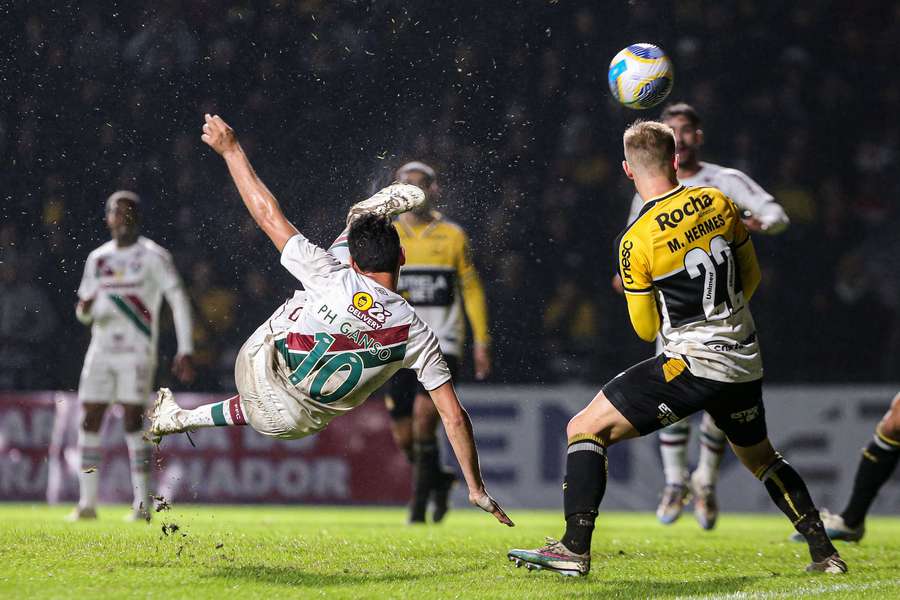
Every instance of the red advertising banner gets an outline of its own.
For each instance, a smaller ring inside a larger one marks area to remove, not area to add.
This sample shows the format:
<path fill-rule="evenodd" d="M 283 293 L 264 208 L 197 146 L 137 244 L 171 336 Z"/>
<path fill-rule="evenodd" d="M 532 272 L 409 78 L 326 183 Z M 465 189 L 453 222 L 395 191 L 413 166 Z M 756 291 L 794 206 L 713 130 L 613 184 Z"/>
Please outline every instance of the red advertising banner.
<path fill-rule="evenodd" d="M 185 434 L 165 437 L 156 455 L 156 492 L 171 500 L 211 503 L 255 503 L 402 504 L 409 498 L 410 468 L 404 455 L 396 449 L 391 436 L 387 412 L 376 398 L 348 414 L 335 419 L 325 431 L 305 439 L 284 441 L 268 438 L 247 427 L 203 429 L 192 434 L 194 448 Z M 75 393 L 40 392 L 36 393 L 0 393 L 0 500 L 46 500 L 53 502 L 77 500 L 77 474 L 81 467 L 76 447 L 80 410 Z M 104 460 L 97 467 L 101 476 L 100 499 L 104 502 L 131 502 L 130 472 L 121 421 L 121 408 L 112 406 L 101 429 L 104 442 Z M 178 403 L 188 407 L 223 399 L 205 394 L 178 394 Z"/>

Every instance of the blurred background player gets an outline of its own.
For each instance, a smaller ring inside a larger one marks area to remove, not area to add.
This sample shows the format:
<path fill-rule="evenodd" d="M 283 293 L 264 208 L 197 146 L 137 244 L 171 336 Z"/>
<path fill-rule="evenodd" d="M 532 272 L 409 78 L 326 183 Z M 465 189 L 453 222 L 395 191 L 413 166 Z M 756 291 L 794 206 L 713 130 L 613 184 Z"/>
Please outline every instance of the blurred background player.
<path fill-rule="evenodd" d="M 139 197 L 131 191 L 117 191 L 107 199 L 105 220 L 113 238 L 89 254 L 78 291 L 77 318 L 86 325 L 91 325 L 91 339 L 81 374 L 78 396 L 83 412 L 78 444 L 81 467 L 79 473 L 79 503 L 69 516 L 70 520 L 95 518 L 102 456 L 100 430 L 105 412 L 112 402 L 123 405 L 125 437 L 128 449 L 134 498 L 130 519 L 149 519 L 152 512 L 150 483 L 151 447 L 143 437 L 142 429 L 144 412 L 150 397 L 157 359 L 158 326 L 162 297 L 166 299 L 172 311 L 178 346 L 172 369 L 179 381 L 190 382 L 194 376 L 192 360 L 192 320 L 189 300 L 169 253 L 151 240 L 139 235 Z"/>
<path fill-rule="evenodd" d="M 762 393 L 763 363 L 749 302 L 761 279 L 752 239 L 740 217 L 739 209 L 719 190 L 712 187 L 686 187 L 675 178 L 678 162 L 674 130 L 662 123 L 637 121 L 624 132 L 624 171 L 645 201 L 638 218 L 621 233 L 616 244 L 618 269 L 623 282 L 631 324 L 640 338 L 648 342 L 661 337 L 665 352 L 631 367 L 608 382 L 587 406 L 569 421 L 566 431 L 568 439 L 564 493 L 565 535 L 535 550 L 513 549 L 507 556 L 519 566 L 553 570 L 565 575 L 586 575 L 590 569 L 592 532 L 607 483 L 606 448 L 619 441 L 649 434 L 702 410 L 712 415 L 744 466 L 762 482 L 770 497 L 807 543 L 812 561 L 806 568 L 807 572 L 847 573 L 847 567 L 828 538 L 819 514 L 799 473 L 774 449 L 768 437 Z"/>
<path fill-rule="evenodd" d="M 406 262 L 401 271 L 398 290 L 415 308 L 417 314 L 435 331 L 453 377 L 458 377 L 466 335 L 464 311 L 474 336 L 473 359 L 476 379 L 484 380 L 491 371 L 487 308 L 483 286 L 473 263 L 467 235 L 461 227 L 433 208 L 440 192 L 435 170 L 424 162 L 414 161 L 400 166 L 395 180 L 417 186 L 425 192 L 426 200 L 422 205 L 397 217 L 395 225 L 406 253 Z M 438 415 L 426 392 L 410 370 L 400 370 L 387 385 L 386 403 L 392 419 L 392 431 L 395 441 L 414 464 L 414 486 L 409 517 L 411 523 L 424 523 L 429 499 L 434 503 L 433 522 L 441 522 L 448 508 L 448 496 L 456 476 L 442 466 L 436 436 Z"/>
<path fill-rule="evenodd" d="M 743 222 L 749 231 L 773 235 L 783 232 L 790 223 L 787 214 L 771 195 L 742 171 L 699 160 L 699 153 L 704 141 L 704 134 L 698 114 L 690 104 L 678 103 L 667 106 L 659 119 L 672 128 L 676 135 L 678 158 L 678 181 L 688 187 L 705 186 L 718 188 L 742 210 Z M 661 430 L 659 434 L 660 449 L 665 479 L 665 486 L 656 514 L 661 523 L 670 524 L 676 521 L 693 493 L 695 513 L 698 523 L 706 530 L 714 528 L 718 517 L 718 505 L 715 492 L 722 457 L 727 441 L 725 435 L 715 424 L 709 415 L 703 413 L 700 429 L 700 454 L 697 467 L 689 478 L 687 452 L 691 428 L 690 420 L 684 420 Z M 634 194 L 628 220 L 629 225 L 636 219 L 644 203 L 639 194 Z M 617 274 L 614 278 L 614 286 L 621 294 L 622 288 L 621 277 Z M 657 340 L 657 354 L 663 350 Z"/>
<path fill-rule="evenodd" d="M 872 441 L 862 449 L 862 455 L 858 466 L 850 499 L 842 512 L 835 514 L 823 508 L 821 515 L 827 533 L 832 539 L 847 541 L 860 541 L 865 533 L 865 517 L 882 486 L 892 475 L 900 458 L 900 392 L 893 399 L 889 409 L 876 427 Z M 795 541 L 803 541 L 795 535 L 790 536 Z"/>

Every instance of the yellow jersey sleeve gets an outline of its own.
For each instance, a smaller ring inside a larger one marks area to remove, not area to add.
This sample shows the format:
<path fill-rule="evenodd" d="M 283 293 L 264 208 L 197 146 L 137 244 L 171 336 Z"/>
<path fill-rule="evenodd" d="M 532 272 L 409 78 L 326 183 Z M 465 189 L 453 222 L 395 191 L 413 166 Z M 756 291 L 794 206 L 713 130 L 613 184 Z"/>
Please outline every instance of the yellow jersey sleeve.
<path fill-rule="evenodd" d="M 482 283 L 473 262 L 468 238 L 465 233 L 460 233 L 456 267 L 465 311 L 473 333 L 474 341 L 479 344 L 488 344 L 490 340 L 488 329 L 487 303 Z"/>
<path fill-rule="evenodd" d="M 740 214 L 732 202 L 736 215 L 734 220 L 733 235 L 732 239 L 734 247 L 735 260 L 737 264 L 742 285 L 744 300 L 749 301 L 761 281 L 761 271 L 750 234 L 740 218 Z"/>
<path fill-rule="evenodd" d="M 623 235 L 617 248 L 618 270 L 623 283 L 630 319 L 634 330 L 641 339 L 649 342 L 655 340 L 661 324 L 659 312 L 653 290 L 652 263 L 652 254 L 644 241 L 638 234 L 637 228 L 631 227 Z"/>

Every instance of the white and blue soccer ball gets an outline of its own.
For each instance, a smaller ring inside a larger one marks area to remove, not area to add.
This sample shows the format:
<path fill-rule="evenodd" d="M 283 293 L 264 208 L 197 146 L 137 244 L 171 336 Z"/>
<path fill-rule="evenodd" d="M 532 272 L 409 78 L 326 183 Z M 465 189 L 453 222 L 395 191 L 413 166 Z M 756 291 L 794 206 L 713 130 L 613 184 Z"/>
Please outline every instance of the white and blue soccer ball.
<path fill-rule="evenodd" d="M 674 76 L 673 64 L 663 50 L 653 44 L 638 43 L 630 45 L 615 55 L 610 64 L 608 74 L 608 82 L 612 94 L 617 101 L 626 107 L 639 110 L 653 107 L 663 101 L 673 88 Z"/>

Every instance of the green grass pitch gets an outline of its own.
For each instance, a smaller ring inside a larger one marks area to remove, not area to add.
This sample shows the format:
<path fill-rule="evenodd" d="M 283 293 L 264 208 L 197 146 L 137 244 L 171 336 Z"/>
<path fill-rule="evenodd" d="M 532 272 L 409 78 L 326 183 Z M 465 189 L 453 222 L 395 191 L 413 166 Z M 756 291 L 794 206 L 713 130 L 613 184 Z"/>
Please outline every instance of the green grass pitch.
<path fill-rule="evenodd" d="M 863 544 L 838 544 L 852 572 L 845 576 L 807 575 L 802 570 L 809 560 L 805 546 L 786 541 L 789 527 L 783 517 L 724 514 L 716 531 L 701 532 L 688 514 L 672 527 L 662 527 L 651 514 L 602 514 L 594 537 L 593 570 L 587 578 L 563 578 L 555 574 L 517 569 L 504 557 L 509 547 L 532 547 L 543 541 L 543 536 L 561 534 L 561 520 L 558 512 L 512 511 L 517 528 L 503 528 L 487 515 L 470 509 L 452 511 L 444 525 L 407 527 L 402 509 L 319 507 L 250 507 L 179 505 L 157 515 L 152 525 L 121 522 L 125 507 L 101 507 L 99 521 L 70 524 L 62 521 L 69 508 L 0 504 L 0 598 L 315 598 L 565 598 L 900 598 L 900 518 L 872 518 Z M 162 523 L 178 524 L 178 530 L 164 535 Z"/>

